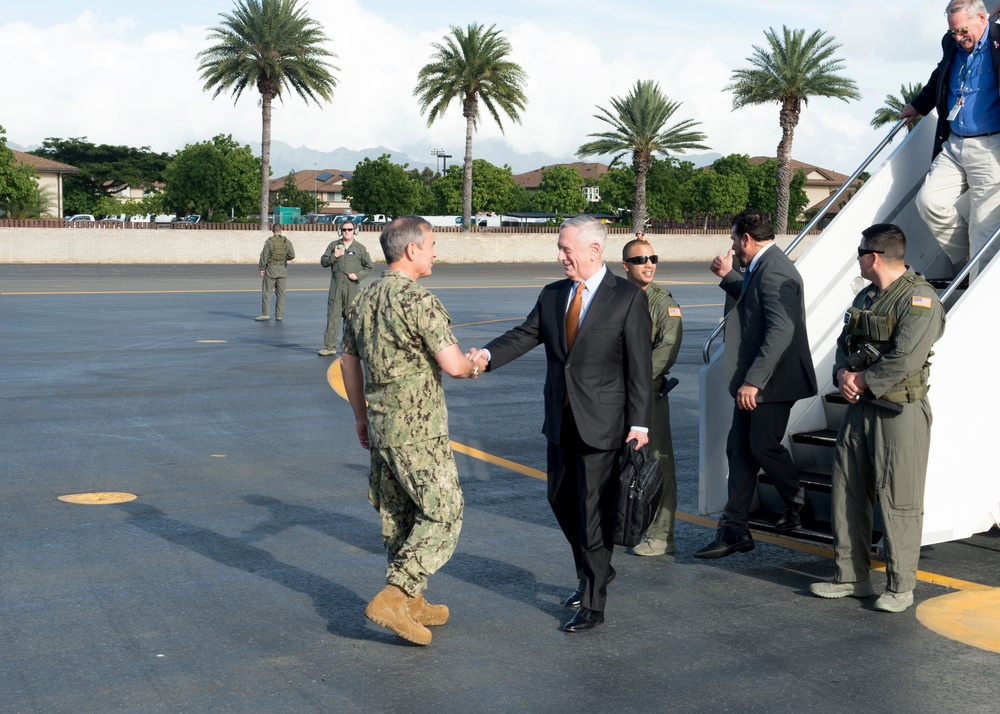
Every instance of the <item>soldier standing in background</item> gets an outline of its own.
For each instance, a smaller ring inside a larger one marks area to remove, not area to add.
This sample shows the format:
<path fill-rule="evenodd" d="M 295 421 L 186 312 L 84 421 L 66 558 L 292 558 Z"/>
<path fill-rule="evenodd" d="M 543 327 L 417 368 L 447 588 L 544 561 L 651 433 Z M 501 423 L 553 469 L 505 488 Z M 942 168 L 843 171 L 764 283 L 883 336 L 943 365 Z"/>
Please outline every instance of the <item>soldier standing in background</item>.
<path fill-rule="evenodd" d="M 347 313 L 341 363 L 346 391 L 354 414 L 359 442 L 372 453 L 368 497 L 381 515 L 383 541 L 388 557 L 385 586 L 365 608 L 365 617 L 420 646 L 430 644 L 432 636 L 427 626 L 443 625 L 450 615 L 447 606 L 428 604 L 423 595 L 429 577 L 452 557 L 461 529 L 464 503 L 448 432 L 448 420 L 441 371 L 454 378 L 477 378 L 481 367 L 462 354 L 449 327 L 451 319 L 441 302 L 416 281 L 431 274 L 436 253 L 431 224 L 418 216 L 396 218 L 381 232 L 380 241 L 388 266 L 382 276 L 358 295 Z"/>
<path fill-rule="evenodd" d="M 864 230 L 857 256 L 862 277 L 872 282 L 856 296 L 837 344 L 833 381 L 849 404 L 838 434 L 832 485 L 832 519 L 837 573 L 833 582 L 812 583 L 810 592 L 821 598 L 869 597 L 875 594 L 870 578 L 874 502 L 878 495 L 884 523 L 887 587 L 873 607 L 884 612 L 900 612 L 912 605 L 922 534 L 924 489 L 928 462 L 932 413 L 927 395 L 932 346 L 944 333 L 945 313 L 934 288 L 904 263 L 906 244 L 904 233 L 894 224 L 876 224 Z M 872 397 L 900 405 L 899 414 L 872 403 Z"/>
<path fill-rule="evenodd" d="M 658 258 L 645 238 L 639 237 L 623 246 L 623 266 L 627 279 L 645 291 L 652 321 L 652 393 L 652 415 L 649 436 L 649 445 L 663 472 L 663 490 L 657 512 L 645 535 L 645 539 L 631 550 L 637 556 L 656 556 L 675 553 L 674 526 L 677 503 L 677 489 L 675 463 L 670 426 L 669 402 L 666 387 L 669 371 L 676 361 L 682 338 L 681 310 L 671 293 L 654 282 Z"/>
<path fill-rule="evenodd" d="M 287 262 L 295 258 L 294 249 L 291 242 L 282 235 L 282 226 L 276 222 L 272 228 L 272 236 L 266 240 L 261 253 L 258 266 L 262 277 L 262 313 L 254 319 L 258 321 L 269 321 L 271 293 L 276 293 L 275 310 L 275 321 L 282 321 L 285 302 L 285 285 L 287 274 Z"/>
<path fill-rule="evenodd" d="M 352 221 L 345 221 L 340 228 L 340 239 L 330 243 L 321 259 L 321 266 L 330 268 L 332 272 L 328 298 L 327 326 L 324 335 L 324 347 L 317 353 L 322 356 L 336 355 L 336 347 L 341 325 L 341 319 L 346 316 L 348 308 L 358 293 L 360 281 L 372 274 L 374 266 L 366 248 L 359 242 L 355 240 L 356 227 Z"/>

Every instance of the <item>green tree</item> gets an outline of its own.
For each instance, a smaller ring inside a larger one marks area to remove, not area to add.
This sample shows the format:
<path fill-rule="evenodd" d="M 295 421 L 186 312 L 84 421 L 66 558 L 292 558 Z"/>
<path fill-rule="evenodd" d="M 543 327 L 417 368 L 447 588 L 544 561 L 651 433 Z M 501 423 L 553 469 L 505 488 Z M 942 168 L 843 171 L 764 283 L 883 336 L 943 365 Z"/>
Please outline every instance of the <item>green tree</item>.
<path fill-rule="evenodd" d="M 703 228 L 707 229 L 708 220 L 711 216 L 717 219 L 737 214 L 748 206 L 749 188 L 746 178 L 738 173 L 730 174 L 722 174 L 709 170 L 695 173 L 689 185 L 690 208 L 692 213 L 705 215 Z"/>
<path fill-rule="evenodd" d="M 567 166 L 560 166 L 556 165 L 542 170 L 542 180 L 534 196 L 534 204 L 537 211 L 542 212 L 551 212 L 561 215 L 576 215 L 588 205 L 582 191 L 584 183 L 582 178 L 576 170 Z"/>
<path fill-rule="evenodd" d="M 793 172 L 790 163 L 794 131 L 799 121 L 802 106 L 812 97 L 831 97 L 847 101 L 861 98 L 856 82 L 839 74 L 843 67 L 842 60 L 832 57 L 840 45 L 834 43 L 833 37 L 826 37 L 824 32 L 816 30 L 806 39 L 804 29 L 791 30 L 783 26 L 781 36 L 772 28 L 765 32 L 769 48 L 753 47 L 754 52 L 748 59 L 751 67 L 734 71 L 726 90 L 733 92 L 733 110 L 746 106 L 775 103 L 779 104 L 779 120 L 782 136 L 777 148 L 777 209 L 774 215 L 775 231 L 780 234 L 786 232 L 790 212 L 789 195 Z"/>
<path fill-rule="evenodd" d="M 300 209 L 303 215 L 316 211 L 325 206 L 326 202 L 318 201 L 315 193 L 297 187 L 294 170 L 290 170 L 283 185 L 276 193 L 275 206 L 286 207 L 296 207 Z"/>
<path fill-rule="evenodd" d="M 144 187 L 151 191 L 154 185 L 164 181 L 165 171 L 171 157 L 166 153 L 156 153 L 145 147 L 137 148 L 119 145 L 93 144 L 84 137 L 63 139 L 50 137 L 45 139 L 41 147 L 32 152 L 36 155 L 71 165 L 79 169 L 78 173 L 63 175 L 63 209 L 70 213 L 100 213 L 97 206 L 101 197 L 110 197 L 127 187 Z"/>
<path fill-rule="evenodd" d="M 662 160 L 653 159 L 647 178 L 647 213 L 650 219 L 665 221 L 678 220 L 683 218 L 691 181 L 701 171 L 688 161 L 681 161 L 673 157 Z"/>
<path fill-rule="evenodd" d="M 178 213 L 196 213 L 202 215 L 204 220 L 211 221 L 215 213 L 232 211 L 237 216 L 248 216 L 258 204 L 259 180 L 262 161 L 254 155 L 249 145 L 240 146 L 230 135 L 218 135 L 210 141 L 189 145 L 178 152 L 168 168 L 164 204 Z"/>
<path fill-rule="evenodd" d="M 461 101 L 466 128 L 461 210 L 464 230 L 469 230 L 472 213 L 474 168 L 472 151 L 473 131 L 478 125 L 481 102 L 503 132 L 500 111 L 515 122 L 520 123 L 519 113 L 525 106 L 524 86 L 527 76 L 520 66 L 508 59 L 512 49 L 508 40 L 492 24 L 488 29 L 480 24 L 469 24 L 466 30 L 452 25 L 450 35 L 445 36 L 443 43 L 435 43 L 431 46 L 436 50 L 429 63 L 420 69 L 414 95 L 418 98 L 422 113 L 428 113 L 428 127 L 441 116 L 454 99 Z"/>
<path fill-rule="evenodd" d="M 886 95 L 884 104 L 876 110 L 870 123 L 873 128 L 878 129 L 886 125 L 894 124 L 899 120 L 899 116 L 906 105 L 911 104 L 914 99 L 923 89 L 923 83 L 912 84 L 901 84 L 901 91 L 898 97 L 891 94 Z M 919 116 L 906 127 L 908 132 L 914 128 L 923 117 Z"/>
<path fill-rule="evenodd" d="M 0 209 L 13 218 L 42 217 L 28 214 L 34 213 L 42 204 L 44 198 L 37 181 L 34 168 L 19 161 L 11 149 L 7 146 L 5 129 L 0 125 Z M 40 215 L 47 215 L 47 211 Z"/>
<path fill-rule="evenodd" d="M 611 126 L 611 131 L 588 134 L 596 140 L 581 145 L 576 154 L 581 158 L 594 155 L 615 154 L 614 160 L 630 152 L 635 173 L 635 187 L 632 208 L 632 231 L 644 227 L 647 212 L 646 179 L 655 153 L 667 154 L 672 151 L 682 153 L 687 149 L 707 149 L 701 142 L 706 138 L 704 134 L 691 129 L 701 123 L 693 120 L 685 120 L 665 129 L 666 124 L 680 106 L 679 102 L 670 101 L 653 80 L 639 80 L 629 94 L 622 98 L 613 97 L 611 101 L 613 112 L 601 107 L 595 117 Z"/>
<path fill-rule="evenodd" d="M 414 213 L 417 209 L 420 196 L 417 184 L 408 173 L 406 167 L 393 163 L 389 154 L 383 154 L 374 161 L 367 157 L 356 166 L 352 178 L 344 180 L 342 191 L 344 197 L 350 200 L 351 208 L 356 212 L 368 214 L 380 213 L 392 217 Z"/>
<path fill-rule="evenodd" d="M 329 40 L 319 23 L 307 16 L 296 0 L 237 0 L 232 15 L 220 14 L 222 25 L 209 30 L 207 39 L 215 44 L 199 53 L 199 70 L 206 91 L 215 88 L 214 97 L 231 90 L 236 102 L 247 87 L 256 86 L 261 96 L 262 129 L 260 191 L 260 229 L 266 230 L 268 223 L 272 101 L 292 89 L 305 101 L 330 101 L 337 82 L 330 70 L 339 70 L 325 59 L 337 56 L 324 47 Z"/>
<path fill-rule="evenodd" d="M 441 213 L 438 208 L 436 200 L 432 189 L 432 185 L 437 175 L 434 170 L 426 166 L 422 171 L 415 168 L 409 170 L 408 175 L 414 183 L 416 194 L 416 208 L 414 212 L 418 215 L 436 215 Z"/>
<path fill-rule="evenodd" d="M 524 196 L 523 189 L 513 181 L 512 169 L 507 165 L 498 167 L 485 160 L 477 159 L 473 161 L 472 207 L 469 215 L 475 215 L 482 212 L 502 214 L 517 210 L 523 207 Z M 444 174 L 435 180 L 432 186 L 441 214 L 460 214 L 464 206 L 464 170 L 457 166 L 450 166 Z"/>

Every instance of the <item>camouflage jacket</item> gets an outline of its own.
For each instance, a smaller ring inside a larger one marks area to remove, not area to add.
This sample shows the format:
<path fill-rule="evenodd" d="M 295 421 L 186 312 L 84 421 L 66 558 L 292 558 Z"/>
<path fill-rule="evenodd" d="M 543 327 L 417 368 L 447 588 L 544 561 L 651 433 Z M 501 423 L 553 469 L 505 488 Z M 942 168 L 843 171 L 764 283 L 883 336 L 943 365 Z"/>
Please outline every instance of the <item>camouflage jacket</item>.
<path fill-rule="evenodd" d="M 361 291 L 348 310 L 342 346 L 344 353 L 358 356 L 363 364 L 365 379 L 365 395 L 368 402 L 369 436 L 373 447 L 383 448 L 399 446 L 448 435 L 448 418 L 442 382 L 442 371 L 433 355 L 457 341 L 449 327 L 451 318 L 437 297 L 411 278 L 397 271 L 387 270 L 378 280 Z"/>

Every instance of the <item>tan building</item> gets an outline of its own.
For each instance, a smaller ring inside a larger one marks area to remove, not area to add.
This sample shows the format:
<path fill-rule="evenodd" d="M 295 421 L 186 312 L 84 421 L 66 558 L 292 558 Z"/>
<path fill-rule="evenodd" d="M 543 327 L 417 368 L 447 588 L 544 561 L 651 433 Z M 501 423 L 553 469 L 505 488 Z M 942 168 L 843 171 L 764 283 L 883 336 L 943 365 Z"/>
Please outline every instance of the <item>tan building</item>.
<path fill-rule="evenodd" d="M 807 207 L 803 210 L 803 215 L 811 215 L 822 208 L 833 194 L 848 180 L 850 176 L 792 159 L 790 165 L 793 172 L 801 170 L 805 173 L 806 179 L 803 189 L 808 199 Z M 751 164 L 758 165 L 768 161 L 776 161 L 775 157 L 764 157 L 758 156 L 748 159 Z M 843 198 L 841 202 L 846 202 L 863 183 L 859 178 Z M 827 214 L 828 218 L 839 212 L 841 206 L 835 204 Z"/>
<path fill-rule="evenodd" d="M 15 157 L 20 163 L 32 166 L 36 172 L 36 179 L 41 190 L 52 196 L 53 200 L 53 212 L 55 217 L 63 217 L 63 191 L 62 178 L 64 174 L 78 173 L 79 169 L 70 165 L 19 151 L 12 150 Z"/>
<path fill-rule="evenodd" d="M 576 170 L 585 183 L 583 190 L 585 198 L 590 202 L 596 202 L 600 200 L 599 190 L 596 185 L 600 178 L 608 172 L 608 166 L 600 163 L 575 162 L 568 164 L 559 164 Z M 512 176 L 514 182 L 522 186 L 531 193 L 537 192 L 542 180 L 542 173 L 553 166 L 544 166 L 536 170 Z"/>
<path fill-rule="evenodd" d="M 323 170 L 307 170 L 299 171 L 294 174 L 295 185 L 297 189 L 311 193 L 315 196 L 318 204 L 327 204 L 319 207 L 319 213 L 336 214 L 350 213 L 350 206 L 349 201 L 345 200 L 342 193 L 343 181 L 352 177 L 353 171 L 331 169 Z M 269 186 L 269 205 L 274 205 L 277 192 L 285 186 L 287 175 L 270 179 Z"/>

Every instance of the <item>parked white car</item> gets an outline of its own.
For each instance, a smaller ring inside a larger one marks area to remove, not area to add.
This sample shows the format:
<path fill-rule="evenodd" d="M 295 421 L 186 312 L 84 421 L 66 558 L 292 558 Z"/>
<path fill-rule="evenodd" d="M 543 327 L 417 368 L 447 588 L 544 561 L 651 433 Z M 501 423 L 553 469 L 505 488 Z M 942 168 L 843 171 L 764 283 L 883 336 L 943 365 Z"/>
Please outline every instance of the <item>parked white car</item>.
<path fill-rule="evenodd" d="M 96 222 L 95 216 L 91 214 L 77 214 L 66 218 L 67 222 L 71 223 L 86 222 Z"/>
<path fill-rule="evenodd" d="M 132 223 L 150 223 L 153 217 L 153 214 L 147 214 L 143 215 L 137 214 L 130 217 L 129 221 Z"/>

